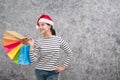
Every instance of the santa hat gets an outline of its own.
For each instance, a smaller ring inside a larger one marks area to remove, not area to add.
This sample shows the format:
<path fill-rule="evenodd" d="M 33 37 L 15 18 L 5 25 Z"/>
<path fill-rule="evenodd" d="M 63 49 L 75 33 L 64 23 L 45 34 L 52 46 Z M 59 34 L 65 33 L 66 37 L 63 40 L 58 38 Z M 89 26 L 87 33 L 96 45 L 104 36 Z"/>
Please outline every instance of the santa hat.
<path fill-rule="evenodd" d="M 37 21 L 37 25 L 36 28 L 40 28 L 37 26 L 39 26 L 39 22 L 44 22 L 49 24 L 53 26 L 54 25 L 53 21 L 50 16 L 46 14 L 42 14 L 38 19 Z"/>

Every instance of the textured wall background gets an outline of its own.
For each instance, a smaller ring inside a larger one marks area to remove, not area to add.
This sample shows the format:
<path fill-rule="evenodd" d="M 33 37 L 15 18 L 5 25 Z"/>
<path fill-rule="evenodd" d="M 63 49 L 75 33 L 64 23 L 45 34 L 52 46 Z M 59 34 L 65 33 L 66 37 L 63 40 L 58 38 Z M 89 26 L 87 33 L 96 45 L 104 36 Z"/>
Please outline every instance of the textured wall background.
<path fill-rule="evenodd" d="M 58 35 L 59 35 L 67 41 L 70 45 L 72 50 L 73 50 L 74 56 L 70 69 L 64 72 L 60 75 L 60 80 L 120 80 L 120 0 L 0 0 L 0 54 L 0 80 L 35 80 L 34 69 L 32 65 L 26 66 L 22 66 L 14 64 L 3 51 L 2 38 L 3 34 L 5 30 L 14 30 L 26 36 L 30 36 L 36 39 L 37 38 L 39 37 L 39 34 L 35 28 L 37 19 L 40 14 L 45 13 L 49 14 L 53 19 L 55 23 L 55 27 L 54 27 L 56 30 Z"/>

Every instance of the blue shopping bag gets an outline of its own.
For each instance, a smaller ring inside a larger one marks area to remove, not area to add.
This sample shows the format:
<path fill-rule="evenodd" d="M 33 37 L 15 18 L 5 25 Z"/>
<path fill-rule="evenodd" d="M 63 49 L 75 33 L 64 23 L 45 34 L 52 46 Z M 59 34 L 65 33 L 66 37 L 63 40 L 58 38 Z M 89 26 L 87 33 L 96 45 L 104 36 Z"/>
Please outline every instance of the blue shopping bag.
<path fill-rule="evenodd" d="M 19 57 L 18 64 L 27 65 L 31 63 L 30 60 L 29 51 L 30 53 L 30 46 L 28 45 L 23 44 L 23 46 L 21 48 Z"/>

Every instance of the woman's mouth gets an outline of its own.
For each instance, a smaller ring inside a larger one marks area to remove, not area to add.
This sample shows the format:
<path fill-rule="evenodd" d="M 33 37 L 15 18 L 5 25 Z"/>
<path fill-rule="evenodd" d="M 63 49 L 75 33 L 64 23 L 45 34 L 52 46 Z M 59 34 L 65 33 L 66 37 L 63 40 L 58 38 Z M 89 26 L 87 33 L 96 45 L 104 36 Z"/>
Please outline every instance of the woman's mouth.
<path fill-rule="evenodd" d="M 44 29 L 40 29 L 41 32 L 45 30 Z"/>

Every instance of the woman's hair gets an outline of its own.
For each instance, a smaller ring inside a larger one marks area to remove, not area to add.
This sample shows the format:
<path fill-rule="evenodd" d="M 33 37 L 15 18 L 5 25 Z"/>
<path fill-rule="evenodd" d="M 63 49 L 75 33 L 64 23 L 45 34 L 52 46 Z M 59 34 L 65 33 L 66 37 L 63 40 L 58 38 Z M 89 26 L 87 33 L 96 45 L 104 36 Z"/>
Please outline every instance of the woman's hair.
<path fill-rule="evenodd" d="M 47 23 L 46 24 L 51 27 L 50 30 L 52 34 L 52 35 L 56 35 L 56 32 L 52 25 L 51 25 Z"/>

